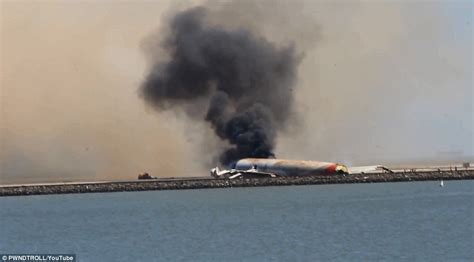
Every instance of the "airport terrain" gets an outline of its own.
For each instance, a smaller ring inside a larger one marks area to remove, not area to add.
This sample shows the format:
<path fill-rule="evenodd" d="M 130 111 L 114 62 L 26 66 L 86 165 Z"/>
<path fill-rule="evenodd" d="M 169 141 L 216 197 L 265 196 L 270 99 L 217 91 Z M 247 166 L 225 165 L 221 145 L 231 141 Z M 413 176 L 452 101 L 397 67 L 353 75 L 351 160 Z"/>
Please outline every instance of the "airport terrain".
<path fill-rule="evenodd" d="M 201 189 L 210 188 L 254 187 L 269 186 L 309 185 L 328 184 L 369 183 L 396 182 L 425 181 L 474 180 L 474 168 L 452 167 L 429 167 L 427 168 L 393 169 L 389 172 L 385 170 L 346 175 L 322 176 L 305 176 L 285 177 L 263 178 L 247 178 L 233 179 L 205 177 L 164 178 L 141 180 L 86 182 L 47 183 L 37 184 L 0 185 L 0 196 L 40 195 L 47 194 L 85 193 L 104 192 L 142 191 L 157 190 Z"/>

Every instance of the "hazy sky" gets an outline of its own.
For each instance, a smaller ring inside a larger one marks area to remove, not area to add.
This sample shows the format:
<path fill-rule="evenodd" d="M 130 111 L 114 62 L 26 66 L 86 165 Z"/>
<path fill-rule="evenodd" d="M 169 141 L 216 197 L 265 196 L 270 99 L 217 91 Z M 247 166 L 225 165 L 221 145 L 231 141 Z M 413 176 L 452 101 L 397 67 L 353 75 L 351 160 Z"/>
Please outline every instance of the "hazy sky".
<path fill-rule="evenodd" d="M 392 163 L 465 161 L 474 159 L 473 121 L 473 3 L 469 1 L 309 1 L 266 1 L 208 2 L 214 13 L 214 22 L 251 28 L 277 44 L 293 43 L 305 55 L 299 68 L 298 86 L 295 90 L 299 118 L 288 132 L 279 136 L 276 152 L 279 157 L 337 161 L 349 164 L 388 164 Z M 207 175 L 210 155 L 215 144 L 207 144 L 210 128 L 204 124 L 189 124 L 174 113 L 158 113 L 147 107 L 136 91 L 147 73 L 148 62 L 146 48 L 165 33 L 159 30 L 174 12 L 195 4 L 187 1 L 1 1 L 0 166 L 0 183 L 57 180 L 74 180 L 124 178 L 135 178 L 138 173 L 146 171 L 158 176 L 188 176 Z M 184 129 L 193 131 L 194 136 L 185 135 Z"/>

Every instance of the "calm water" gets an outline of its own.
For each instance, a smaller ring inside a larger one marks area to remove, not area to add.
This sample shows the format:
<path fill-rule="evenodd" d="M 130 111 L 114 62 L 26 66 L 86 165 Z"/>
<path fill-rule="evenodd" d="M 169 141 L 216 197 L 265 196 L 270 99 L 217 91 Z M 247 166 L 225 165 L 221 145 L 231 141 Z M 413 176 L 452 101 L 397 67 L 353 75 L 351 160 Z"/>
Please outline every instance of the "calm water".
<path fill-rule="evenodd" d="M 306 261 L 469 261 L 474 259 L 473 221 L 474 181 L 445 182 L 445 187 L 440 188 L 437 182 L 337 185 L 171 191 L 60 195 L 0 198 L 0 253 L 76 253 L 79 261 Z"/>

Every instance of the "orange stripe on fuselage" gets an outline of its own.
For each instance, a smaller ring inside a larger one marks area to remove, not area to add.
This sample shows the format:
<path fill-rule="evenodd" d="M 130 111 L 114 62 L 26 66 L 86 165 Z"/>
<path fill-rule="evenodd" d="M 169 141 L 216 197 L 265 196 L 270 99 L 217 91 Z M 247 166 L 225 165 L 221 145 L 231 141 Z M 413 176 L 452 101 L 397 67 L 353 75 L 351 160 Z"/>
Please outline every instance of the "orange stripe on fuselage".
<path fill-rule="evenodd" d="M 331 174 L 336 172 L 337 164 L 331 164 L 327 167 L 326 171 Z"/>

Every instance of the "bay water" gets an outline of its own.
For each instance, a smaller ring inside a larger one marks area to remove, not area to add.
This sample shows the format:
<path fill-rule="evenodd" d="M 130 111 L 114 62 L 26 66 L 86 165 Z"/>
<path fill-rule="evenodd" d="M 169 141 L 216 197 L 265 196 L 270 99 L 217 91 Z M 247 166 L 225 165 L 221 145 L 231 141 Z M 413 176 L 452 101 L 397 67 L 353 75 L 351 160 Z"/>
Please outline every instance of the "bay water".
<path fill-rule="evenodd" d="M 63 253 L 76 254 L 78 261 L 474 261 L 474 181 L 445 181 L 442 188 L 437 181 L 424 182 L 329 185 L 191 190 L 106 193 L 8 197 L 0 198 L 0 253 Z"/>

